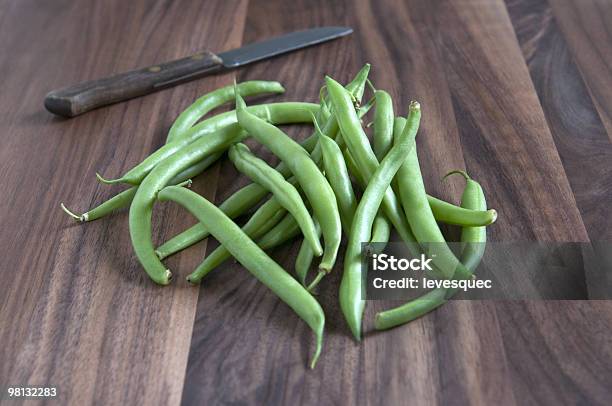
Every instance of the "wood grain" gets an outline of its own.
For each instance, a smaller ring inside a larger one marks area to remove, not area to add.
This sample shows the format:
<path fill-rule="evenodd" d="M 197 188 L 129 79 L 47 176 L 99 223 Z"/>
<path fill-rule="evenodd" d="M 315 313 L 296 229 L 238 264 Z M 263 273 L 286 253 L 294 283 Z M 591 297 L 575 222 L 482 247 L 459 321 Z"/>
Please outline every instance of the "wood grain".
<path fill-rule="evenodd" d="M 63 121 L 45 113 L 42 98 L 51 89 L 192 54 L 205 46 L 215 53 L 269 36 L 321 25 L 348 25 L 356 29 L 352 36 L 249 66 L 236 72 L 237 79 L 275 79 L 287 85 L 285 100 L 316 101 L 325 73 L 345 82 L 366 62 L 373 63 L 371 77 L 375 86 L 389 90 L 395 101 L 396 114 L 403 114 L 411 98 L 421 101 L 424 119 L 417 140 L 425 183 L 429 193 L 457 203 L 464 185 L 457 179 L 440 183 L 440 176 L 452 169 L 465 169 L 484 186 L 489 204 L 500 212 L 499 220 L 488 232 L 493 241 L 609 241 L 612 225 L 609 218 L 611 137 L 609 51 L 611 40 L 604 22 L 609 10 L 603 1 L 589 0 L 576 7 L 565 0 L 545 0 L 371 1 L 275 0 L 86 2 L 4 1 L 0 9 L 0 54 L 0 74 L 4 78 L 0 101 L 1 150 L 0 250 L 0 384 L 59 385 L 61 404 L 336 404 L 609 404 L 612 397 L 612 303 L 604 301 L 578 302 L 453 302 L 410 324 L 381 334 L 372 331 L 373 314 L 392 303 L 370 301 L 366 314 L 366 336 L 360 344 L 351 339 L 336 302 L 340 271 L 327 277 L 318 295 L 327 317 L 324 351 L 315 371 L 305 367 L 314 347 L 311 331 L 294 313 L 241 267 L 230 261 L 207 278 L 198 290 L 182 280 L 216 244 L 203 242 L 166 261 L 177 277 L 171 287 L 157 288 L 146 277 L 131 251 L 125 213 L 84 225 L 73 225 L 57 207 L 61 200 L 77 210 L 92 206 L 120 190 L 95 183 L 94 171 L 114 178 L 160 146 L 175 116 L 200 94 L 231 82 L 233 75 L 217 75 Z M 196 180 L 194 189 L 218 203 L 246 182 L 225 158 Z M 154 234 L 159 243 L 195 221 L 177 206 L 160 205 L 155 214 Z M 275 249 L 273 258 L 291 270 L 299 241 Z M 297 140 L 309 135 L 311 128 L 295 126 L 286 129 Z M 251 140 L 253 151 L 272 162 L 276 159 Z M 570 275 L 558 283 L 572 283 Z"/>
<path fill-rule="evenodd" d="M 524 57 L 527 62 L 534 85 L 563 165 L 589 236 L 592 241 L 612 239 L 612 220 L 609 215 L 609 208 L 601 202 L 612 201 L 612 143 L 596 107 L 593 102 L 588 88 L 571 54 L 567 43 L 563 35 L 548 3 L 543 0 L 508 0 L 508 7 Z"/>
<path fill-rule="evenodd" d="M 152 285 L 136 261 L 130 246 L 125 214 L 81 226 L 71 223 L 58 207 L 60 200 L 81 211 L 120 190 L 99 185 L 93 176 L 96 170 L 109 175 L 123 172 L 163 143 L 171 121 L 196 95 L 233 81 L 230 76 L 219 76 L 104 109 L 68 121 L 53 117 L 43 109 L 43 96 L 53 88 L 195 53 L 203 44 L 221 50 L 240 45 L 247 2 L 233 1 L 217 4 L 150 2 L 52 2 L 25 1 L 11 3 L 0 30 L 3 37 L 1 55 L 14 55 L 0 60 L 0 71 L 7 82 L 0 98 L 4 144 L 0 152 L 2 177 L 0 184 L 10 198 L 2 200 L 0 214 L 3 226 L 0 241 L 2 253 L 0 332 L 0 383 L 4 384 L 57 385 L 61 404 L 177 404 L 180 399 L 198 291 L 180 280 L 169 290 Z M 186 226 L 175 208 L 166 208 L 155 213 L 169 221 L 157 221 L 153 234 L 162 236 Z M 185 257 L 169 264 L 190 269 L 196 262 Z M 209 176 L 202 181 L 214 186 L 217 176 Z M 233 22 L 218 27 L 217 21 Z"/>
<path fill-rule="evenodd" d="M 608 0 L 586 0 L 578 3 L 567 0 L 550 0 L 551 9 L 586 82 L 594 103 L 612 141 L 612 86 L 610 86 L 610 78 L 612 74 L 612 32 L 609 27 L 612 19 L 612 6 Z"/>
<path fill-rule="evenodd" d="M 566 39 L 563 35 L 547 1 L 508 0 L 507 5 L 524 57 L 528 64 L 530 74 L 590 239 L 596 244 L 610 239 L 610 221 L 605 202 L 610 200 L 611 193 L 609 167 L 612 146 L 592 100 L 589 90 L 569 52 Z M 557 402 L 579 404 L 607 404 L 612 395 L 606 383 L 610 374 L 610 340 L 598 330 L 609 328 L 610 302 L 578 302 L 565 301 L 545 303 L 506 303 L 497 305 L 498 311 L 509 315 L 500 319 L 507 353 L 522 353 L 526 354 L 510 364 L 516 389 L 523 394 L 522 399 L 524 404 L 537 404 Z M 580 345 L 576 342 L 569 331 L 580 331 Z M 598 290 L 610 283 L 598 279 Z M 544 370 L 542 364 L 551 369 Z M 550 375 L 549 370 L 557 372 Z"/>

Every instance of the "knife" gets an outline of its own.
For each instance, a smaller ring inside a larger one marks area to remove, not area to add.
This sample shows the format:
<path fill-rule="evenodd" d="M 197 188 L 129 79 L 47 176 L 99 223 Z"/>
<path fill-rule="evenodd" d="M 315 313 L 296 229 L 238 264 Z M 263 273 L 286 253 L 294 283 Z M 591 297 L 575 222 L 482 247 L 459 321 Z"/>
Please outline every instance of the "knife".
<path fill-rule="evenodd" d="M 352 29 L 347 27 L 320 27 L 301 31 L 295 32 L 254 43 L 235 49 L 217 54 L 208 51 L 204 51 L 188 57 L 122 73 L 109 77 L 85 82 L 50 92 L 45 96 L 44 105 L 48 111 L 60 116 L 73 117 L 99 107 L 123 101 L 150 93 L 213 73 L 228 70 L 261 60 L 338 38 L 352 33 Z"/>

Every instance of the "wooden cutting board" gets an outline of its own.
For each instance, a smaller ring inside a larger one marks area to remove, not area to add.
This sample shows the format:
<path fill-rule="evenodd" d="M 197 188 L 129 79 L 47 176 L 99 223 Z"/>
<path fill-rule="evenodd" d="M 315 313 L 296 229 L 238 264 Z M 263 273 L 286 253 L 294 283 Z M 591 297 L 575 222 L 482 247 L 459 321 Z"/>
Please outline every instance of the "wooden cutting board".
<path fill-rule="evenodd" d="M 95 182 L 95 170 L 113 178 L 161 146 L 174 117 L 200 94 L 236 80 L 275 79 L 287 85 L 286 99 L 315 101 L 325 73 L 346 82 L 365 61 L 373 63 L 372 82 L 391 93 L 401 114 L 412 98 L 423 105 L 423 124 L 417 140 L 429 193 L 457 203 L 463 185 L 457 180 L 441 183 L 440 176 L 452 169 L 465 169 L 484 186 L 489 204 L 501 213 L 498 222 L 488 230 L 491 241 L 611 241 L 612 161 L 612 3 L 601 0 L 572 0 L 336 1 L 225 0 L 221 1 L 4 1 L 0 8 L 0 119 L 1 137 L 0 160 L 0 254 L 0 385 L 57 385 L 61 404 L 215 404 L 219 403 L 278 404 L 610 404 L 612 397 L 612 302 L 454 302 L 406 326 L 381 334 L 368 333 L 360 345 L 350 338 L 337 306 L 338 272 L 324 284 L 319 296 L 328 318 L 324 352 L 315 371 L 305 369 L 314 344 L 308 328 L 289 309 L 238 265 L 228 264 L 211 275 L 198 290 L 182 280 L 199 263 L 207 248 L 204 242 L 166 261 L 178 277 L 170 287 L 160 288 L 149 281 L 131 251 L 125 212 L 87 225 L 74 225 L 59 209 L 60 200 L 81 211 L 122 190 Z M 42 108 L 45 93 L 61 86 L 187 55 L 203 48 L 220 51 L 272 35 L 320 25 L 350 25 L 356 32 L 350 37 L 264 62 L 232 73 L 207 78 L 67 120 L 53 117 Z M 218 202 L 244 183 L 226 160 L 196 180 L 195 190 Z M 172 205 L 158 205 L 154 232 L 159 243 L 195 222 L 185 212 Z M 291 268 L 298 242 L 277 249 L 274 258 Z M 366 330 L 381 303 L 371 303 L 366 312 Z M 290 129 L 295 138 L 305 138 L 309 129 Z"/>

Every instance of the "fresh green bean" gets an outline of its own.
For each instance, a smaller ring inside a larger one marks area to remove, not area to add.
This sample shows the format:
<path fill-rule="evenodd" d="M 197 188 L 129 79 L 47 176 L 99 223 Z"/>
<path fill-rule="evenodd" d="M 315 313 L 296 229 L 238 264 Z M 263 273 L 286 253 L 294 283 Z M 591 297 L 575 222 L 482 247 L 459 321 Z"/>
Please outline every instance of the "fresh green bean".
<path fill-rule="evenodd" d="M 466 227 L 477 227 L 490 225 L 496 221 L 497 217 L 497 213 L 495 209 L 481 210 L 473 210 L 457 206 L 437 198 L 431 196 L 427 196 L 427 199 L 437 221 L 448 224 Z"/>
<path fill-rule="evenodd" d="M 463 227 L 460 240 L 463 244 L 463 249 L 461 255 L 461 262 L 473 273 L 481 261 L 484 254 L 486 243 L 486 227 Z M 479 210 L 487 210 L 487 205 L 484 193 L 480 184 L 469 177 L 465 171 L 451 171 L 446 177 L 453 174 L 461 174 L 466 181 L 466 184 L 461 199 L 461 206 L 468 209 Z"/>
<path fill-rule="evenodd" d="M 300 234 L 300 230 L 298 225 L 294 218 L 288 212 L 283 219 L 275 226 L 260 238 L 257 243 L 260 248 L 264 250 L 268 250 L 276 247 L 293 238 L 294 238 Z"/>
<path fill-rule="evenodd" d="M 396 179 L 404 212 L 412 231 L 424 252 L 431 259 L 436 276 L 448 279 L 456 278 L 463 279 L 468 278 L 472 275 L 461 263 L 448 246 L 436 221 L 427 200 L 416 148 L 412 148 L 397 173 Z M 395 119 L 394 130 L 394 136 L 399 136 L 406 125 L 406 119 L 399 117 Z M 402 142 L 396 138 L 395 142 Z"/>
<path fill-rule="evenodd" d="M 361 257 L 361 243 L 370 241 L 373 222 L 393 178 L 410 150 L 414 148 L 414 139 L 419 127 L 421 112 L 419 103 L 413 101 L 410 105 L 408 119 L 406 126 L 394 145 L 373 174 L 358 205 L 352 225 L 344 261 L 344 270 L 340 287 L 340 307 L 355 338 L 360 341 L 361 333 L 361 323 L 366 302 L 362 296 L 363 284 Z"/>
<path fill-rule="evenodd" d="M 387 329 L 407 323 L 432 311 L 445 303 L 455 291 L 448 290 L 443 288 L 436 288 L 417 298 L 401 306 L 378 313 L 375 318 L 375 329 L 380 330 Z M 486 238 L 486 227 L 462 227 L 461 241 L 465 246 L 460 259 L 466 267 L 472 272 L 476 269 L 484 253 Z M 462 171 L 454 171 L 450 173 L 460 173 L 466 178 L 466 185 L 461 200 L 461 206 L 467 209 L 478 210 L 487 210 L 485 197 L 481 186 Z"/>
<path fill-rule="evenodd" d="M 218 153 L 212 154 L 199 162 L 185 169 L 178 174 L 171 182 L 179 183 L 185 180 L 190 179 L 199 175 L 219 160 L 219 159 L 223 154 L 222 152 Z"/>
<path fill-rule="evenodd" d="M 472 227 L 485 226 L 494 223 L 497 217 L 497 213 L 494 209 L 484 210 L 472 210 L 460 207 L 427 194 L 427 199 L 436 220 L 443 223 L 468 227 Z M 356 182 L 363 187 L 367 183 L 364 179 L 363 170 L 358 167 L 349 150 L 344 148 L 343 152 L 344 158 L 350 173 L 355 179 Z"/>
<path fill-rule="evenodd" d="M 192 143 L 189 148 L 184 148 L 157 164 L 140 185 L 131 205 L 129 216 L 130 234 L 135 254 L 147 273 L 155 282 L 163 285 L 168 284 L 171 277 L 171 273 L 158 258 L 151 240 L 151 220 L 153 207 L 158 191 L 165 187 L 176 174 L 208 156 L 225 150 L 231 145 L 244 139 L 247 134 L 236 124 L 226 127 L 226 131 L 220 131 L 199 139 Z M 307 122 L 311 121 L 311 113 L 316 113 L 319 107 L 318 105 L 306 103 L 293 103 L 293 105 L 270 105 L 268 111 L 270 121 L 278 123 L 288 123 Z"/>
<path fill-rule="evenodd" d="M 128 206 L 132 200 L 137 190 L 137 186 L 133 186 L 119 193 L 90 210 L 80 215 L 75 213 L 66 207 L 64 203 L 60 203 L 62 210 L 76 221 L 79 222 L 86 222 L 95 220 L 108 215 L 120 209 Z"/>
<path fill-rule="evenodd" d="M 338 132 L 337 126 L 337 122 L 326 130 L 321 130 L 318 126 L 317 121 L 313 120 L 316 128 L 315 132 L 320 138 L 317 148 L 312 154 L 313 160 L 317 163 L 322 160 L 326 175 L 338 200 L 341 219 L 342 224 L 346 234 L 348 234 L 356 205 L 356 201 L 344 159 L 337 143 L 325 134 L 325 132 L 336 130 L 337 134 L 335 138 L 341 140 L 341 136 Z M 295 270 L 299 280 L 310 292 L 314 289 L 322 279 L 325 272 L 319 272 L 313 281 L 308 286 L 306 283 L 307 274 L 310 269 L 313 260 L 314 254 L 311 248 L 303 241 L 298 252 L 295 263 Z M 365 115 L 373 103 L 372 100 L 359 108 L 359 117 Z M 321 141 L 323 138 L 328 141 Z"/>
<path fill-rule="evenodd" d="M 342 151 L 345 162 L 350 175 L 354 178 L 354 181 L 364 189 L 367 185 L 367 181 L 364 179 L 363 170 L 359 169 L 357 164 L 351 154 L 347 147 L 342 150 Z"/>
<path fill-rule="evenodd" d="M 384 215 L 383 209 L 380 209 L 376 216 L 373 224 L 370 242 L 375 242 L 376 244 L 370 246 L 371 253 L 379 253 L 383 251 L 390 238 L 391 230 L 391 225 L 388 219 Z M 354 160 L 347 149 L 343 149 L 343 154 L 344 158 L 350 173 L 358 184 L 365 186 L 367 182 L 363 181 L 363 176 L 358 169 Z"/>
<path fill-rule="evenodd" d="M 371 246 L 371 253 L 381 253 L 384 249 L 389 241 L 391 232 L 391 224 L 384 215 L 383 211 L 380 209 L 375 218 L 373 223 L 371 237 L 370 242 L 377 243 Z"/>
<path fill-rule="evenodd" d="M 310 364 L 313 369 L 321 351 L 325 318 L 323 310 L 317 301 L 311 295 L 260 248 L 230 219 L 213 204 L 197 194 L 187 189 L 173 186 L 169 186 L 159 192 L 158 199 L 165 201 L 174 201 L 184 207 L 210 230 L 213 236 L 223 244 L 234 257 L 261 282 L 274 292 L 277 296 L 293 309 L 312 329 L 316 337 L 316 349 Z"/>
<path fill-rule="evenodd" d="M 307 291 L 312 292 L 313 292 L 316 287 L 320 282 L 326 274 L 325 272 L 318 272 L 316 276 L 310 284 L 306 287 Z"/>
<path fill-rule="evenodd" d="M 388 152 L 392 146 L 393 140 L 393 129 L 394 117 L 392 100 L 390 94 L 383 90 L 376 90 L 375 94 L 376 106 L 374 114 L 374 130 L 373 143 L 375 155 L 380 162 Z"/>
<path fill-rule="evenodd" d="M 350 231 L 350 223 L 356 207 L 356 201 L 344 159 L 337 143 L 343 141 L 335 119 L 322 130 L 319 127 L 316 120 L 312 120 L 315 125 L 315 133 L 320 137 L 322 136 L 330 142 L 319 141 L 315 149 L 312 153 L 313 161 L 319 165 L 322 160 L 327 177 L 338 200 L 341 219 L 342 224 L 346 234 Z M 312 263 L 314 254 L 307 244 L 303 241 L 298 252 L 295 263 L 295 270 L 298 278 L 309 291 L 313 290 L 323 278 L 325 272 L 319 272 L 312 282 L 306 286 L 306 279 Z M 374 103 L 373 99 L 364 105 L 359 107 L 358 114 L 360 118 L 365 116 Z M 360 101 L 363 91 L 363 86 L 355 91 Z M 334 131 L 336 132 L 335 141 L 326 135 Z M 351 208 L 350 198 L 350 193 L 355 206 Z M 327 165 L 325 162 L 325 155 L 327 155 Z M 347 85 L 347 90 L 351 87 Z"/>
<path fill-rule="evenodd" d="M 317 286 L 324 276 L 325 272 L 318 272 L 316 277 L 311 283 L 307 285 L 306 278 L 314 257 L 314 253 L 305 239 L 300 246 L 295 263 L 295 270 L 299 281 L 311 291 Z M 367 74 L 367 69 L 370 65 L 366 65 L 355 78 L 360 80 L 361 85 L 356 88 L 356 97 L 360 100 L 363 93 L 365 79 L 364 72 Z M 318 129 L 318 123 L 315 132 L 318 138 L 321 134 L 328 138 L 325 134 L 327 132 L 338 131 L 337 122 L 332 122 L 332 126 L 327 126 L 325 130 Z M 324 159 L 322 145 L 317 144 L 315 149 L 311 155 L 316 163 Z M 360 117 L 366 114 L 373 104 L 371 100 L 370 102 L 359 108 Z M 347 90 L 354 87 L 350 86 L 355 83 L 355 80 L 347 86 Z M 320 234 L 320 228 L 317 222 L 315 224 Z M 334 145 L 338 144 L 332 141 Z M 313 123 L 317 123 L 316 119 Z M 341 222 L 342 220 L 342 212 L 341 214 Z"/>
<path fill-rule="evenodd" d="M 267 193 L 261 186 L 254 184 L 250 184 L 236 192 L 220 205 L 220 208 L 231 218 L 238 216 L 264 198 Z M 200 241 L 208 236 L 208 232 L 201 223 L 197 224 L 182 232 L 165 243 L 160 246 L 157 250 L 158 256 L 162 259 L 186 248 L 191 245 Z M 346 88 L 353 96 L 358 103 L 363 95 L 368 74 L 370 69 L 370 64 L 365 64 L 354 78 L 346 87 Z M 316 164 L 321 160 L 321 152 L 317 142 L 318 138 L 314 133 L 301 144 L 311 155 Z M 336 119 L 330 121 L 328 116 L 329 126 L 326 122 L 323 132 L 327 134 L 338 128 Z M 281 161 L 275 169 L 286 177 L 290 174 L 289 168 Z M 359 115 L 364 116 L 374 103 L 373 99 L 359 108 Z"/>
<path fill-rule="evenodd" d="M 325 175 L 329 182 L 337 200 L 343 229 L 348 235 L 351 225 L 357 205 L 356 199 L 345 162 L 342 153 L 340 149 L 334 140 L 324 134 L 319 127 L 315 119 L 313 118 L 314 126 L 319 138 L 323 159 L 323 164 Z"/>
<path fill-rule="evenodd" d="M 307 286 L 308 291 L 312 291 L 319 283 L 322 279 L 325 272 L 318 272 L 317 275 L 309 285 L 306 285 L 306 278 L 311 267 L 314 254 L 306 242 L 303 240 L 295 260 L 295 271 L 299 281 L 305 286 Z M 337 171 L 334 161 L 333 153 L 334 145 L 338 148 L 338 144 L 325 134 L 336 130 L 336 139 L 342 140 L 342 136 L 339 133 L 337 121 L 333 120 L 329 126 L 322 130 L 316 125 L 315 132 L 319 138 L 321 134 L 332 142 L 333 145 L 326 147 L 332 150 L 327 153 L 329 164 L 334 168 L 327 172 L 333 171 L 335 175 Z M 347 224 L 346 217 L 352 219 L 352 214 L 346 215 L 347 207 L 341 208 L 341 204 L 346 204 L 346 202 L 341 202 L 338 196 L 338 192 L 334 191 L 338 204 L 338 208 L 340 211 L 340 219 L 347 234 L 350 228 L 350 219 Z M 325 168 L 325 164 L 323 143 L 319 142 L 311 155 L 318 166 L 322 160 Z M 373 104 L 372 100 L 359 108 L 359 118 L 366 114 Z M 363 85 L 355 90 L 356 97 L 358 97 L 357 101 L 361 100 L 361 96 L 363 93 Z M 346 172 L 346 165 L 341 154 L 337 165 L 343 165 Z M 336 179 L 338 187 L 342 187 L 341 183 L 343 179 Z M 352 193 L 352 187 L 350 184 L 350 179 L 347 175 L 350 190 Z M 334 190 L 334 185 L 330 178 L 330 184 Z M 350 83 L 347 89 L 351 88 Z M 358 78 L 363 76 L 357 75 Z M 317 123 L 316 119 L 313 123 Z M 365 82 L 362 79 L 361 83 Z M 326 177 L 329 177 L 326 172 Z M 353 198 L 354 200 L 354 191 Z"/>
<path fill-rule="evenodd" d="M 353 158 L 354 158 L 358 168 L 363 171 L 364 181 L 369 181 L 378 166 L 378 162 L 353 106 L 350 94 L 337 82 L 330 77 L 326 77 L 326 83 L 331 102 L 338 121 L 342 136 Z M 383 206 L 385 214 L 405 242 L 411 246 L 411 249 L 416 251 L 417 247 L 413 245 L 417 242 L 410 230 L 405 217 L 401 215 L 401 207 L 399 202 L 392 189 L 390 188 L 384 192 Z"/>
<path fill-rule="evenodd" d="M 341 238 L 341 224 L 336 199 L 330 185 L 315 164 L 306 150 L 275 126 L 266 122 L 248 111 L 244 101 L 237 93 L 236 98 L 236 105 L 238 124 L 282 160 L 290 169 L 297 180 L 313 208 L 314 215 L 321 226 L 325 248 L 323 256 L 319 267 L 326 271 L 331 271 L 336 260 Z"/>
<path fill-rule="evenodd" d="M 350 224 L 356 208 L 356 200 L 344 158 L 337 143 L 325 134 L 325 131 L 320 129 L 314 120 L 316 132 L 320 138 L 318 148 L 319 156 L 312 159 L 316 162 L 323 160 L 323 166 L 327 177 L 338 201 L 342 225 L 347 235 L 350 230 Z M 307 274 L 310 269 L 313 259 L 313 251 L 303 242 L 296 258 L 295 265 L 296 275 L 305 287 Z M 324 277 L 320 271 L 315 278 L 308 286 L 308 290 L 312 291 Z M 371 106 L 371 101 L 369 103 L 359 108 L 359 117 L 365 115 Z M 336 139 L 342 141 L 341 135 L 337 132 Z M 378 230 L 376 235 L 380 235 Z"/>
<path fill-rule="evenodd" d="M 301 244 L 295 262 L 295 270 L 298 280 L 303 286 L 307 287 L 307 283 L 306 280 L 308 272 L 310 269 L 314 257 L 314 253 L 309 243 L 304 239 Z M 320 237 L 321 231 L 319 224 L 315 220 L 315 226 L 318 234 Z"/>
<path fill-rule="evenodd" d="M 180 114 L 171 127 L 165 143 L 169 143 L 181 137 L 185 133 L 199 120 L 209 112 L 218 107 L 224 104 L 234 100 L 235 96 L 233 84 L 225 87 L 215 90 L 200 97 Z M 247 81 L 242 83 L 237 84 L 238 91 L 244 97 L 266 93 L 284 93 L 285 90 L 279 82 L 273 81 Z"/>
<path fill-rule="evenodd" d="M 250 184 L 237 191 L 222 203 L 219 207 L 227 216 L 233 219 L 243 214 L 255 205 L 269 193 L 257 184 Z M 197 224 L 178 234 L 161 245 L 156 249 L 156 253 L 159 258 L 163 259 L 180 251 L 208 237 L 209 231 L 200 223 Z"/>
<path fill-rule="evenodd" d="M 378 330 L 385 330 L 407 323 L 432 311 L 446 303 L 446 293 L 445 289 L 440 289 L 436 288 L 426 293 L 415 299 L 397 307 L 377 313 L 375 317 L 375 328 Z"/>
<path fill-rule="evenodd" d="M 243 214 L 264 198 L 269 193 L 266 189 L 255 183 L 251 183 L 238 190 L 224 201 L 219 207 L 226 215 L 232 219 Z M 157 248 L 156 252 L 159 258 L 162 259 L 174 254 L 200 241 L 208 236 L 210 232 L 200 223 L 198 223 L 175 236 Z M 305 140 L 302 145 L 307 151 L 311 151 L 314 147 L 317 140 L 315 134 Z M 291 175 L 287 166 L 281 162 L 275 169 L 285 177 Z"/>
<path fill-rule="evenodd" d="M 393 140 L 393 124 L 394 120 L 393 105 L 391 97 L 385 90 L 376 90 L 375 95 L 376 105 L 374 117 L 374 134 L 373 138 L 374 150 L 375 155 L 380 162 L 388 152 L 392 146 Z M 372 251 L 374 253 L 379 253 L 383 251 L 390 238 L 391 226 L 383 211 L 379 209 L 372 227 L 372 232 L 371 241 L 376 243 Z"/>
<path fill-rule="evenodd" d="M 252 154 L 246 145 L 240 143 L 230 147 L 229 154 L 230 159 L 234 164 L 238 171 L 244 174 L 254 182 L 269 190 L 280 204 L 284 208 L 295 218 L 299 225 L 301 230 L 316 256 L 322 255 L 322 249 L 313 220 L 310 215 L 298 191 L 291 183 L 287 182 L 281 174 L 272 168 L 264 161 Z"/>
<path fill-rule="evenodd" d="M 285 216 L 286 212 L 276 198 L 272 198 L 262 205 L 258 209 L 251 217 L 247 223 L 242 227 L 242 231 L 250 238 L 254 240 L 258 239 L 271 229 Z M 200 265 L 187 277 L 187 281 L 194 284 L 199 282 L 211 271 L 228 259 L 231 255 L 227 248 L 221 245 L 208 255 Z"/>
<path fill-rule="evenodd" d="M 120 209 L 127 207 L 132 202 L 137 190 L 137 186 L 132 186 L 116 195 L 90 210 L 80 215 L 75 214 L 71 211 L 61 202 L 62 209 L 69 215 L 79 222 L 83 222 L 92 221 L 106 216 Z M 222 153 L 218 153 L 207 157 L 201 161 L 181 172 L 170 181 L 170 184 L 176 184 L 196 176 L 201 173 L 219 159 Z"/>
<path fill-rule="evenodd" d="M 370 69 L 370 64 L 365 64 L 360 70 L 355 77 L 345 88 L 349 95 L 352 104 L 359 112 L 359 118 L 365 115 L 370 110 L 374 103 L 373 99 L 364 105 L 360 105 L 365 90 L 365 86 Z M 332 138 L 339 130 L 338 123 L 335 112 L 332 111 L 327 121 L 322 129 L 322 133 Z M 317 144 L 311 154 L 313 160 L 317 163 L 321 162 L 321 146 Z M 326 96 L 320 95 L 321 105 L 328 106 L 328 97 Z M 322 93 L 325 86 L 321 90 Z"/>
<path fill-rule="evenodd" d="M 203 137 L 207 138 L 218 132 L 224 131 L 229 132 L 233 131 L 232 125 L 236 123 L 236 114 L 234 110 L 214 116 L 192 127 L 182 136 L 178 139 L 168 144 L 166 144 L 154 152 L 133 168 L 128 171 L 121 177 L 117 179 L 109 180 L 103 178 L 97 174 L 99 180 L 106 184 L 125 183 L 135 185 L 139 184 L 146 175 L 160 162 L 166 158 L 171 156 L 192 143 L 196 140 Z M 250 113 L 258 117 L 270 121 L 273 113 L 280 122 L 291 122 L 291 117 L 297 109 L 311 109 L 311 104 L 296 102 L 283 102 L 257 105 L 249 108 Z"/>

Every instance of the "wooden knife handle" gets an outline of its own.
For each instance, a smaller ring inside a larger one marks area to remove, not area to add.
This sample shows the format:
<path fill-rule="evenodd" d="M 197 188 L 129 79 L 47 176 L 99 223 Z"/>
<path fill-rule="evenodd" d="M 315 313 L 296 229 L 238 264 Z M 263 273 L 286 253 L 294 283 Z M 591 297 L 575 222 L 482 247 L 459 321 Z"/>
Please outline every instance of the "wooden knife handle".
<path fill-rule="evenodd" d="M 109 77 L 90 81 L 50 92 L 46 96 L 44 102 L 46 108 L 49 112 L 66 117 L 73 117 L 99 107 L 123 101 L 140 96 L 220 70 L 223 66 L 221 59 L 213 53 L 205 51 L 185 58 L 144 68 L 134 70 Z"/>

